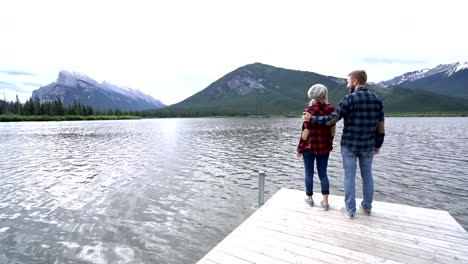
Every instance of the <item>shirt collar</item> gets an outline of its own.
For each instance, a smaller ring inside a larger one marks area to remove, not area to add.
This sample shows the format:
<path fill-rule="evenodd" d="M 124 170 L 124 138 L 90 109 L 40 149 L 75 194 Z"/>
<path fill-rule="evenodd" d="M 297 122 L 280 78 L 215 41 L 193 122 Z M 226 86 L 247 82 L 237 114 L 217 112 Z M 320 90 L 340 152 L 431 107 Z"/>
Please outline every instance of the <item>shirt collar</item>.
<path fill-rule="evenodd" d="M 355 89 L 355 92 L 360 91 L 368 91 L 367 87 L 363 86 L 357 89 Z"/>

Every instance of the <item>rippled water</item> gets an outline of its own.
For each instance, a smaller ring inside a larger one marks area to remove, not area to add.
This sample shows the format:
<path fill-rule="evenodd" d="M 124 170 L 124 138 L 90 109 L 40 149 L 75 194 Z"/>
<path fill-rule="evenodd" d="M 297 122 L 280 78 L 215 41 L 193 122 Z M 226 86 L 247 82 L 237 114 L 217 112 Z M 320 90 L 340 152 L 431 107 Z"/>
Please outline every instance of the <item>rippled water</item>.
<path fill-rule="evenodd" d="M 277 118 L 201 118 L 197 119 L 164 119 L 124 121 L 0 123 L 0 263 L 194 263 L 206 253 L 252 213 L 252 206 L 257 200 L 257 175 L 259 170 L 266 171 L 266 198 L 270 197 L 280 188 L 303 189 L 303 161 L 294 157 L 301 123 L 299 119 Z M 376 187 L 376 200 L 447 210 L 453 215 L 464 228 L 468 230 L 468 118 L 386 118 L 387 135 L 381 155 L 375 158 L 374 167 Z M 330 159 L 329 172 L 332 194 L 343 195 L 341 158 L 338 133 Z M 336 131 L 341 132 L 341 123 Z"/>

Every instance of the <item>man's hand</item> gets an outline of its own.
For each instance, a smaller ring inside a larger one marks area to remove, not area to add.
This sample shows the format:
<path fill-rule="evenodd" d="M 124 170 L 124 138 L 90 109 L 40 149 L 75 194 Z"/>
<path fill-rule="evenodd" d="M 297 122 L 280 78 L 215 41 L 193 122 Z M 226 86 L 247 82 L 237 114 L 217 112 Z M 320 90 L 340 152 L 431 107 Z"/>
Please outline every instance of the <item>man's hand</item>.
<path fill-rule="evenodd" d="M 298 152 L 296 152 L 296 157 L 299 158 L 303 155 L 302 154 Z"/>
<path fill-rule="evenodd" d="M 310 120 L 311 114 L 307 112 L 304 112 L 302 116 L 303 121 L 306 122 L 310 122 Z"/>
<path fill-rule="evenodd" d="M 374 154 L 376 155 L 380 154 L 380 149 L 378 148 L 374 148 Z"/>

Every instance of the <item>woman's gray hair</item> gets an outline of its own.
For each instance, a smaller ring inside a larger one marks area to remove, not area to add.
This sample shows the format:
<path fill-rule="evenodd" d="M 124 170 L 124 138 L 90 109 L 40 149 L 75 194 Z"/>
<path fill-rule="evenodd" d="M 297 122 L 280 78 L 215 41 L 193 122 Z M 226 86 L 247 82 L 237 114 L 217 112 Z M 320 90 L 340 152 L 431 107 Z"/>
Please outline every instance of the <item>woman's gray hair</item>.
<path fill-rule="evenodd" d="M 310 105 L 312 105 L 316 102 L 322 102 L 326 104 L 328 104 L 328 91 L 327 87 L 322 84 L 314 84 L 308 91 L 308 96 L 310 100 L 311 98 Z"/>

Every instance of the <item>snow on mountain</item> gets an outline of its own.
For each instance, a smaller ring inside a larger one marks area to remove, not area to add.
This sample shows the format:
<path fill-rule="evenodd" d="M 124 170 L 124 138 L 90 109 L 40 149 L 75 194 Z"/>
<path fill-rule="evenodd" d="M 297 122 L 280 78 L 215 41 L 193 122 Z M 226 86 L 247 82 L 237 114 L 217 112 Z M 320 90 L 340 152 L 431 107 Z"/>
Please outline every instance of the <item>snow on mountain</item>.
<path fill-rule="evenodd" d="M 98 87 L 104 90 L 117 93 L 128 97 L 152 103 L 160 104 L 159 101 L 143 93 L 139 90 L 134 90 L 127 87 L 114 85 L 104 81 L 101 83 L 99 83 L 93 79 L 83 74 L 75 72 L 72 73 L 63 69 L 59 74 L 57 81 L 59 83 L 68 86 L 78 86 L 78 83 L 83 82 L 87 83 L 93 86 Z"/>
<path fill-rule="evenodd" d="M 441 73 L 445 73 L 449 77 L 456 72 L 464 69 L 468 69 L 468 62 L 456 62 L 458 63 L 446 64 L 441 64 L 431 69 L 427 68 L 411 72 L 408 72 L 402 75 L 396 77 L 392 79 L 380 82 L 378 84 L 385 87 L 394 85 L 398 85 L 404 82 L 410 81 L 414 81 L 419 79 L 428 77 L 437 74 Z"/>
<path fill-rule="evenodd" d="M 461 70 L 468 69 L 468 62 L 459 62 L 455 65 L 457 66 L 452 69 L 454 70 L 449 71 L 448 77 L 449 76 L 450 76 L 456 72 L 460 71 Z"/>
<path fill-rule="evenodd" d="M 85 75 L 79 73 L 62 70 L 58 76 L 57 81 L 33 91 L 33 97 L 38 99 L 42 102 L 52 101 L 60 99 L 64 105 L 69 105 L 77 101 L 84 105 L 88 105 L 96 109 L 104 110 L 109 109 L 134 110 L 154 109 L 164 107 L 164 104 L 150 96 L 145 94 L 138 90 L 134 90 L 127 87 L 123 87 L 111 84 L 105 81 L 100 83 Z"/>
<path fill-rule="evenodd" d="M 159 102 L 159 101 L 143 93 L 139 90 L 135 90 L 128 87 L 123 86 L 119 86 L 111 84 L 105 81 L 104 80 L 102 84 L 101 85 L 102 88 L 126 96 L 136 99 L 142 100 L 150 103 L 154 103 Z"/>
<path fill-rule="evenodd" d="M 61 71 L 60 71 L 58 76 L 57 83 L 59 83 L 68 86 L 76 86 L 79 81 L 82 81 L 90 84 L 95 86 L 99 86 L 100 84 L 96 81 L 85 75 L 75 72 L 72 73 L 68 71 L 64 70 L 63 70 Z"/>

